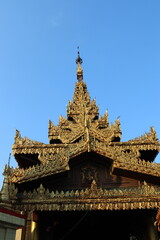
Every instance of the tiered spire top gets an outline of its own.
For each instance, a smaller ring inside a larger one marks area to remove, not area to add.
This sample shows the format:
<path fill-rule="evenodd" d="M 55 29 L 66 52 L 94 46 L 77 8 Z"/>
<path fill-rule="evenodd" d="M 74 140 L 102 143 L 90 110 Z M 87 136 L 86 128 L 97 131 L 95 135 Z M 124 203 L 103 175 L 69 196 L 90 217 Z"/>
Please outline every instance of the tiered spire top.
<path fill-rule="evenodd" d="M 78 56 L 76 60 L 76 64 L 78 65 L 77 68 L 77 79 L 78 81 L 82 81 L 83 79 L 83 70 L 81 65 L 83 62 L 83 61 L 80 56 L 79 47 L 78 48 Z"/>
<path fill-rule="evenodd" d="M 107 142 L 112 141 L 120 141 L 121 135 L 120 123 L 119 120 L 116 120 L 115 124 L 109 125 L 108 120 L 108 114 L 106 114 L 102 117 L 99 118 L 99 110 L 95 100 L 91 101 L 89 93 L 87 89 L 87 85 L 83 80 L 83 71 L 81 66 L 82 62 L 79 51 L 78 52 L 78 56 L 76 60 L 77 68 L 77 78 L 78 80 L 75 85 L 75 89 L 73 99 L 72 101 L 69 101 L 67 108 L 67 118 L 60 117 L 59 123 L 56 127 L 50 121 L 49 128 L 49 135 L 50 143 L 59 143 L 57 142 L 66 143 L 73 143 L 80 141 L 80 139 L 89 143 L 91 138 L 94 139 L 99 139 L 99 141 L 103 141 Z"/>

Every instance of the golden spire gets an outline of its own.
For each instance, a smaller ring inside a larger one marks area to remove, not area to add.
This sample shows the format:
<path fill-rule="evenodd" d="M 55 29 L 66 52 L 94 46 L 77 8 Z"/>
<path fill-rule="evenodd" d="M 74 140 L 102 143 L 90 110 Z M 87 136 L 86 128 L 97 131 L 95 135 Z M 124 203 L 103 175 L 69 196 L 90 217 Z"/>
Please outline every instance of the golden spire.
<path fill-rule="evenodd" d="M 76 60 L 76 64 L 78 65 L 77 68 L 77 77 L 78 81 L 82 81 L 83 79 L 83 70 L 81 65 L 83 62 L 83 61 L 80 56 L 79 47 L 78 48 L 78 56 Z"/>

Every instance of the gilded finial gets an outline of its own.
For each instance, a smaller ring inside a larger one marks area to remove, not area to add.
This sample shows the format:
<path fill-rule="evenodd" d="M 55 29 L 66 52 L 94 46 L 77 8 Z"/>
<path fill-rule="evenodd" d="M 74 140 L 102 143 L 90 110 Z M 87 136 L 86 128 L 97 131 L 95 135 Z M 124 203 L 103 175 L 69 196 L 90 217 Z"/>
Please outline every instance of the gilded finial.
<path fill-rule="evenodd" d="M 83 79 L 83 70 L 81 66 L 81 65 L 83 62 L 83 61 L 80 56 L 79 47 L 78 48 L 78 56 L 76 60 L 76 64 L 78 65 L 77 68 L 77 77 L 78 81 L 82 81 Z"/>

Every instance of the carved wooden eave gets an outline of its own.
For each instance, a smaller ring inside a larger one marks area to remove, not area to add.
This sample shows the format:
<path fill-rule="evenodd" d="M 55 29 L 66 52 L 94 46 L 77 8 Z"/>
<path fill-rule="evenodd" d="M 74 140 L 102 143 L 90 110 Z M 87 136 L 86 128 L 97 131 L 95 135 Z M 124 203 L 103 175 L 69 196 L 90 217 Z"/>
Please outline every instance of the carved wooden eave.
<path fill-rule="evenodd" d="M 142 142 L 140 143 L 146 142 L 150 142 L 150 143 L 154 142 L 158 142 L 158 140 L 156 132 L 154 128 L 155 127 L 150 127 L 150 131 L 149 133 L 145 133 L 145 134 L 139 137 L 135 138 L 131 140 L 129 140 L 129 142 L 133 142 L 135 143 Z"/>
<path fill-rule="evenodd" d="M 123 174 L 123 172 L 125 172 L 125 176 L 133 176 L 135 175 L 137 179 L 143 179 L 147 178 L 150 182 L 159 184 L 160 176 L 160 164 L 157 163 L 147 162 L 144 160 L 137 159 L 136 157 L 124 156 L 119 156 L 113 163 L 112 169 L 114 174 L 119 172 L 119 173 Z"/>
<path fill-rule="evenodd" d="M 77 142 L 69 143 L 63 143 L 47 144 L 40 142 L 32 140 L 26 137 L 22 138 L 19 131 L 17 129 L 16 132 L 15 141 L 12 147 L 13 153 L 13 155 L 17 154 L 26 153 L 33 153 L 33 154 L 37 153 L 41 153 L 41 149 L 52 149 L 63 148 L 67 146 L 72 146 L 70 145 L 76 146 L 80 145 L 83 142 L 91 141 L 92 142 L 99 142 L 99 145 L 108 146 L 113 146 L 118 148 L 122 150 L 130 150 L 136 152 L 134 151 L 145 150 L 156 150 L 158 153 L 160 150 L 160 146 L 159 142 L 157 138 L 154 138 L 154 133 L 152 136 L 152 129 L 150 132 L 143 135 L 138 138 L 130 140 L 126 142 L 120 142 L 104 141 L 100 141 L 101 135 L 93 130 L 94 129 L 90 129 L 86 132 L 88 133 L 84 132 L 78 135 L 78 136 L 82 136 L 84 137 Z M 89 134 L 90 139 L 87 139 L 87 138 Z M 18 133 L 18 138 L 17 135 L 17 131 Z M 76 138 L 77 136 L 73 136 Z M 153 127 L 150 128 L 153 129 Z"/>
<path fill-rule="evenodd" d="M 21 183 L 26 181 L 30 181 L 47 176 L 56 174 L 65 171 L 69 170 L 69 161 L 74 158 L 75 158 L 81 154 L 87 152 L 93 152 L 98 154 L 106 158 L 107 162 L 109 158 L 112 162 L 112 169 L 113 173 L 121 170 L 121 174 L 123 175 L 122 171 L 126 173 L 126 172 L 131 173 L 137 173 L 141 175 L 156 177 L 157 178 L 156 182 L 159 181 L 160 173 L 160 164 L 147 161 L 143 160 L 137 152 L 137 148 L 129 152 L 127 151 L 129 147 L 120 146 L 115 144 L 111 144 L 101 143 L 96 140 L 90 142 L 82 141 L 78 143 L 74 144 L 59 146 L 57 145 L 52 148 L 52 144 L 45 145 L 44 144 L 42 148 L 38 147 L 33 147 L 34 153 L 38 153 L 38 158 L 41 163 L 31 167 L 25 169 L 23 168 L 12 169 L 10 172 L 10 181 L 16 183 Z M 31 152 L 31 148 L 23 148 L 24 151 L 19 152 L 22 153 L 33 153 L 33 151 Z"/>
<path fill-rule="evenodd" d="M 48 176 L 64 172 L 70 169 L 68 163 L 67 165 L 67 161 L 56 161 L 56 160 L 54 161 L 48 161 L 45 165 L 43 164 L 38 165 L 30 167 L 26 169 L 20 168 L 15 168 L 17 169 L 10 168 L 10 173 L 8 177 L 10 183 L 21 183 L 31 181 Z M 61 164 L 59 163 L 61 162 Z"/>
<path fill-rule="evenodd" d="M 42 184 L 38 188 L 28 192 L 24 191 L 20 196 L 17 195 L 17 191 L 15 187 L 11 185 L 10 195 L 13 205 L 16 209 L 23 211 L 47 211 L 56 210 L 60 211 L 90 210 L 117 210 L 150 209 L 157 209 L 160 205 L 160 188 L 158 187 L 147 185 L 144 181 L 144 185 L 137 188 L 132 187 L 130 188 L 106 189 L 98 188 L 96 183 L 93 179 L 93 181 L 90 188 L 83 189 L 79 190 L 65 191 L 50 191 L 44 188 Z M 19 199 L 19 201 L 16 200 Z"/>

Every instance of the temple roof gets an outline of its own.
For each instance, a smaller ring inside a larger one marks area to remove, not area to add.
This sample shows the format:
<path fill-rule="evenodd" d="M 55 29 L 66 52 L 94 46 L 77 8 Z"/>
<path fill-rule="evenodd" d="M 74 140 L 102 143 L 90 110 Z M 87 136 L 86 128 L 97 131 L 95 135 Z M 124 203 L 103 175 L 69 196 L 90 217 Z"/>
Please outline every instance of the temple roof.
<path fill-rule="evenodd" d="M 78 51 L 78 56 L 76 60 L 77 68 L 77 80 L 72 101 L 68 102 L 66 117 L 60 116 L 59 123 L 55 126 L 52 121 L 49 121 L 48 132 L 49 144 L 29 139 L 28 137 L 22 137 L 19 131 L 17 130 L 12 148 L 13 154 L 18 163 L 18 168 L 13 168 L 7 167 L 5 172 L 7 181 L 7 192 L 3 190 L 3 195 L 0 199 L 5 198 L 7 193 L 14 207 L 20 210 L 28 211 L 33 210 L 37 211 L 41 210 L 112 210 L 145 209 L 153 209 L 160 206 L 160 189 L 159 185 L 160 175 L 160 164 L 153 162 L 160 149 L 159 142 L 155 131 L 152 126 L 149 132 L 141 136 L 125 142 L 121 141 L 121 133 L 120 120 L 117 118 L 113 124 L 109 124 L 108 111 L 103 116 L 99 116 L 99 110 L 95 100 L 91 100 L 86 84 L 83 80 L 82 60 Z M 76 163 L 81 177 L 83 170 L 89 163 L 94 165 L 94 160 L 98 170 L 105 169 L 105 177 L 128 179 L 124 181 L 129 181 L 129 185 L 108 185 L 102 184 L 97 181 L 96 177 L 90 182 L 90 186 L 84 185 L 82 181 L 74 188 L 74 177 L 72 182 L 59 189 L 57 184 L 62 176 L 66 176 L 70 179 L 69 173 L 73 172 L 76 177 L 75 168 Z M 57 179 L 55 185 L 51 182 Z"/>
<path fill-rule="evenodd" d="M 52 172 L 46 170 L 47 173 L 43 175 L 53 174 L 59 172 L 64 171 L 69 169 L 69 163 L 70 159 L 79 155 L 85 152 L 93 152 L 109 158 L 115 161 L 113 165 L 116 170 L 117 167 L 122 168 L 122 162 L 125 162 L 125 170 L 130 168 L 128 160 L 136 165 L 142 161 L 151 163 L 153 161 L 160 150 L 159 142 L 153 127 L 150 128 L 150 132 L 144 134 L 144 135 L 126 142 L 121 142 L 121 133 L 120 120 L 116 118 L 115 123 L 110 124 L 108 118 L 108 111 L 103 116 L 99 117 L 99 110 L 95 100 L 91 100 L 86 84 L 83 80 L 82 60 L 78 51 L 78 58 L 76 59 L 77 67 L 77 81 L 76 83 L 72 101 L 69 101 L 67 108 L 67 117 L 60 116 L 58 125 L 55 126 L 52 121 L 49 121 L 48 132 L 49 144 L 44 143 L 32 140 L 26 137 L 21 137 L 20 131 L 16 130 L 15 141 L 12 148 L 13 149 L 13 153 L 18 163 L 21 170 L 21 176 L 22 172 L 31 171 L 26 169 L 38 166 L 38 165 L 43 164 L 42 168 L 52 165 Z M 15 177 L 13 181 L 25 181 L 26 177 L 23 176 L 18 179 Z M 65 159 L 63 162 L 60 158 Z M 159 176 L 158 172 L 155 176 Z M 35 177 L 29 178 L 31 179 L 37 178 Z M 54 163 L 48 163 L 52 161 Z M 130 155 L 128 159 L 128 154 Z M 149 166 L 153 169 L 153 167 Z"/>

